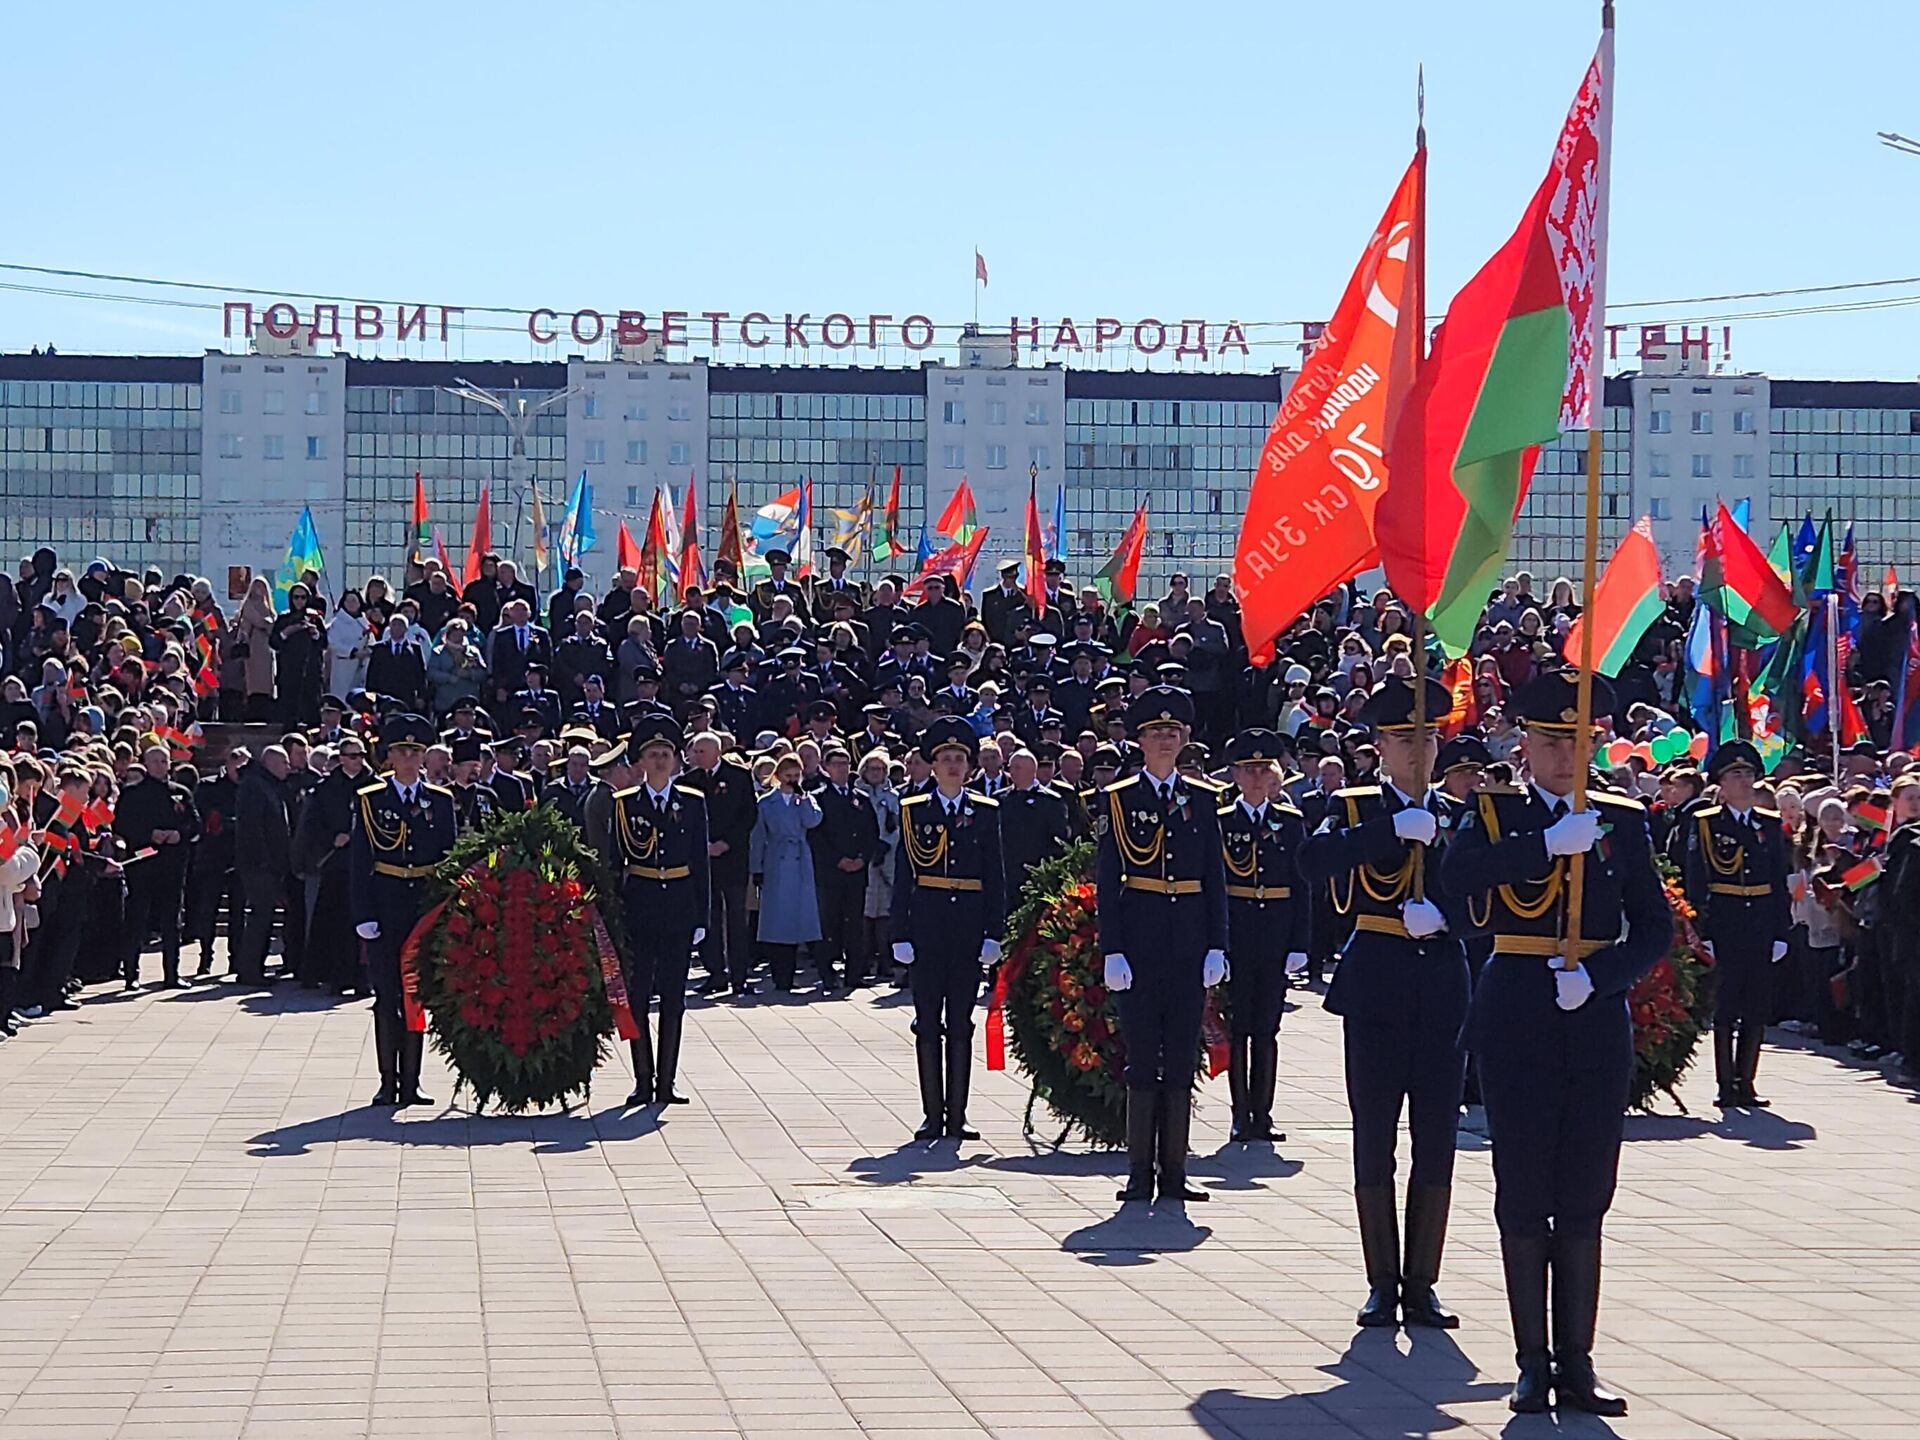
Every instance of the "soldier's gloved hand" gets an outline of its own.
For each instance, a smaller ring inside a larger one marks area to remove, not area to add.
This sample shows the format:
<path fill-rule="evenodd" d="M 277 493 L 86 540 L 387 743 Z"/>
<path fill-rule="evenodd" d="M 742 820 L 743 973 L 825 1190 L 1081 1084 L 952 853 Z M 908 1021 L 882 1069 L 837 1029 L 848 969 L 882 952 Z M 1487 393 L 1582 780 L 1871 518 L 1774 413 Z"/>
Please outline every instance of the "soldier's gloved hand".
<path fill-rule="evenodd" d="M 1124 954 L 1107 954 L 1104 963 L 1104 976 L 1106 987 L 1109 991 L 1122 991 L 1130 988 L 1133 980 L 1132 970 L 1128 961 Z"/>
<path fill-rule="evenodd" d="M 357 934 L 362 940 L 373 941 L 378 940 L 381 934 L 380 927 L 377 921 L 360 922 L 355 928 Z"/>
<path fill-rule="evenodd" d="M 1422 939 L 1443 932 L 1447 927 L 1445 918 L 1439 907 L 1429 900 L 1407 901 L 1402 908 L 1402 921 L 1411 938 Z"/>
<path fill-rule="evenodd" d="M 1285 961 L 1285 973 L 1290 976 L 1300 974 L 1306 970 L 1310 962 L 1308 953 L 1299 951 L 1288 952 Z"/>
<path fill-rule="evenodd" d="M 1560 968 L 1562 957 L 1550 957 L 1547 962 L 1554 976 L 1556 985 L 1556 1003 L 1562 1011 L 1572 1011 L 1581 1007 L 1594 993 L 1594 985 L 1583 964 L 1569 969 Z"/>
<path fill-rule="evenodd" d="M 1598 838 L 1600 817 L 1597 811 L 1588 810 L 1569 813 L 1547 827 L 1544 833 L 1545 844 L 1548 856 L 1569 856 L 1586 852 L 1592 847 Z"/>
<path fill-rule="evenodd" d="M 1714 944 L 1711 940 L 1702 942 L 1702 948 L 1710 962 L 1716 958 Z"/>
<path fill-rule="evenodd" d="M 1229 974 L 1228 959 L 1224 952 L 1218 949 L 1211 949 L 1204 956 L 1202 977 L 1204 986 L 1210 988 L 1223 982 Z"/>
<path fill-rule="evenodd" d="M 1394 813 L 1393 824 L 1396 835 L 1401 840 L 1422 844 L 1431 844 L 1437 836 L 1437 819 L 1430 811 L 1420 808 L 1411 808 Z"/>
<path fill-rule="evenodd" d="M 702 943 L 707 933 L 704 927 L 698 927 L 693 931 L 691 943 L 696 946 Z"/>
<path fill-rule="evenodd" d="M 1786 941 L 1775 940 L 1772 945 L 1771 962 L 1777 963 L 1784 959 L 1788 951 L 1788 945 Z"/>
<path fill-rule="evenodd" d="M 914 948 L 911 942 L 903 941 L 897 941 L 892 944 L 892 957 L 895 963 L 905 966 L 913 965 L 915 958 Z"/>
<path fill-rule="evenodd" d="M 1001 957 L 1001 950 L 998 941 L 989 937 L 983 939 L 980 955 L 980 963 L 984 968 L 998 963 Z"/>

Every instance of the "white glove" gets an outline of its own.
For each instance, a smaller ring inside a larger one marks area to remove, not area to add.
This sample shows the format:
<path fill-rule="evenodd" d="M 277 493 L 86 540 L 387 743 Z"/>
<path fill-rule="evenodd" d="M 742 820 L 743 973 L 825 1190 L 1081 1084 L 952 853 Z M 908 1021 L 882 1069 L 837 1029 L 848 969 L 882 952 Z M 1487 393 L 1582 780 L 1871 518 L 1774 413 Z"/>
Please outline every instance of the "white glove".
<path fill-rule="evenodd" d="M 363 940 L 372 941 L 379 940 L 381 933 L 380 927 L 377 921 L 366 921 L 355 926 L 356 934 Z"/>
<path fill-rule="evenodd" d="M 1392 818 L 1396 836 L 1402 840 L 1422 844 L 1431 844 L 1436 837 L 1438 828 L 1436 819 L 1432 812 L 1422 808 L 1410 808 L 1395 813 Z"/>
<path fill-rule="evenodd" d="M 1104 963 L 1104 976 L 1106 987 L 1109 991 L 1124 991 L 1131 987 L 1133 978 L 1131 967 L 1124 954 L 1107 954 Z"/>
<path fill-rule="evenodd" d="M 1598 838 L 1600 817 L 1597 811 L 1570 812 L 1548 826 L 1544 833 L 1545 844 L 1548 856 L 1569 856 L 1590 850 Z"/>
<path fill-rule="evenodd" d="M 702 943 L 707 933 L 704 927 L 698 927 L 693 931 L 691 943 L 696 946 Z"/>
<path fill-rule="evenodd" d="M 1218 949 L 1211 949 L 1204 956 L 1202 977 L 1204 986 L 1210 988 L 1219 984 L 1227 978 L 1229 971 L 1228 961 L 1224 952 Z"/>
<path fill-rule="evenodd" d="M 1557 990 L 1556 1003 L 1562 1011 L 1572 1011 L 1579 1008 L 1594 994 L 1594 985 L 1583 964 L 1570 969 L 1559 968 L 1561 964 L 1561 957 L 1550 957 L 1547 962 L 1554 976 Z"/>
<path fill-rule="evenodd" d="M 1300 974 L 1308 968 L 1309 962 L 1309 957 L 1306 952 L 1293 951 L 1287 954 L 1285 962 L 1285 973 L 1290 976 Z"/>
<path fill-rule="evenodd" d="M 983 967 L 991 966 L 999 961 L 1001 957 L 1001 950 L 998 942 L 990 937 L 983 939 L 980 955 L 980 962 Z"/>
<path fill-rule="evenodd" d="M 1412 938 L 1421 939 L 1443 932 L 1447 927 L 1445 917 L 1437 905 L 1427 900 L 1407 901 L 1402 908 L 1403 924 Z"/>
<path fill-rule="evenodd" d="M 914 947 L 911 942 L 897 941 L 892 944 L 891 950 L 894 963 L 909 966 L 913 964 L 915 959 Z"/>
<path fill-rule="evenodd" d="M 1702 947 L 1709 960 L 1715 959 L 1715 951 L 1714 944 L 1711 940 L 1702 942 Z"/>
<path fill-rule="evenodd" d="M 1789 947 L 1786 941 L 1775 940 L 1772 945 L 1771 962 L 1777 963 L 1784 959 L 1788 952 Z"/>

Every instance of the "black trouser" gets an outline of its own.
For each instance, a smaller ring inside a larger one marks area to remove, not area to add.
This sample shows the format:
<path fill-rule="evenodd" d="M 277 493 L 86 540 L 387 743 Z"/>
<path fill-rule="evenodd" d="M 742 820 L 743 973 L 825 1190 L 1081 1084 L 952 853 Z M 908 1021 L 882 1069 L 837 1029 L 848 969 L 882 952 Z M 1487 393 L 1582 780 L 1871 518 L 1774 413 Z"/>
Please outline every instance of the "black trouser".
<path fill-rule="evenodd" d="M 1126 1052 L 1125 1081 L 1129 1088 L 1179 1087 L 1190 1083 L 1196 1070 L 1206 991 L 1201 982 L 1203 953 L 1188 946 L 1189 954 L 1158 953 L 1127 954 L 1133 977 L 1132 986 L 1118 993 L 1119 1016 Z"/>
<path fill-rule="evenodd" d="M 816 887 L 822 937 L 811 950 L 822 984 L 832 983 L 837 962 L 848 984 L 863 978 L 867 970 L 862 950 L 864 900 L 868 879 L 866 868 L 851 872 L 843 871 L 834 863 L 817 868 Z"/>
<path fill-rule="evenodd" d="M 1451 1185 L 1464 1063 L 1455 1027 L 1424 1024 L 1413 1014 L 1389 1020 L 1364 1020 L 1350 1015 L 1344 1018 L 1345 1078 L 1351 1116 L 1356 1188 L 1393 1183 L 1397 1134 L 1403 1106 L 1408 1114 L 1412 1156 L 1409 1184 L 1441 1186 Z"/>
<path fill-rule="evenodd" d="M 41 926 L 33 932 L 25 958 L 32 980 L 22 979 L 23 998 L 48 1010 L 61 1001 L 86 929 L 88 901 L 92 887 L 82 872 L 76 870 L 42 888 Z"/>
<path fill-rule="evenodd" d="M 922 1068 L 924 1099 L 933 1098 L 926 1081 L 937 1075 L 944 1077 L 945 1110 L 956 1118 L 963 1116 L 970 1080 L 974 1008 L 980 991 L 979 938 L 962 934 L 936 936 L 915 941 L 915 958 L 909 973 L 915 1016 L 913 1027 Z M 928 1120 L 937 1119 L 929 1107 Z"/>
<path fill-rule="evenodd" d="M 309 978 L 307 954 L 307 909 L 305 879 L 297 874 L 289 873 L 285 879 L 282 906 L 283 915 L 282 938 L 283 963 L 288 972 L 303 980 Z"/>
<path fill-rule="evenodd" d="M 187 892 L 189 916 L 187 938 L 200 946 L 200 971 L 210 971 L 220 910 L 226 908 L 230 969 L 242 937 L 244 910 L 239 874 L 229 861 L 222 869 L 196 863 L 190 874 Z"/>
<path fill-rule="evenodd" d="M 255 985 L 264 983 L 267 956 L 276 913 L 284 908 L 287 891 L 287 877 L 276 872 L 244 870 L 240 872 L 246 902 L 246 912 L 241 940 L 233 958 L 233 968 L 241 983 Z"/>
<path fill-rule="evenodd" d="M 126 872 L 127 897 L 122 926 L 122 976 L 129 985 L 139 981 L 140 961 L 149 933 L 158 931 L 165 979 L 170 984 L 179 978 L 184 874 L 184 864 L 162 853 L 130 866 Z"/>
<path fill-rule="evenodd" d="M 760 942 L 761 948 L 765 951 L 774 985 L 778 990 L 787 991 L 793 989 L 798 961 L 798 945 L 774 942 Z"/>
<path fill-rule="evenodd" d="M 701 944 L 702 959 L 709 975 L 717 979 L 723 978 L 737 991 L 747 984 L 752 958 L 752 935 L 747 918 L 747 877 L 743 874 L 736 878 L 713 875 L 710 880 L 709 911 L 705 936 Z"/>
<path fill-rule="evenodd" d="M 306 964 L 302 979 L 337 990 L 360 985 L 359 945 L 351 915 L 348 866 L 344 854 L 326 865 L 315 884 L 313 903 L 308 918 Z"/>

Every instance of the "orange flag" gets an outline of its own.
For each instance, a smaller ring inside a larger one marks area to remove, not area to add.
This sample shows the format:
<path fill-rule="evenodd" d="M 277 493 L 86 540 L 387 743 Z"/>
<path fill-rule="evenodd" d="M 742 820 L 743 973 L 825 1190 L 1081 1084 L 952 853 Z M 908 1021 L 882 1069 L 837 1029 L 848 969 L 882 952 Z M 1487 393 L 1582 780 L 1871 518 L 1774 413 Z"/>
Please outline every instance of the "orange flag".
<path fill-rule="evenodd" d="M 716 551 L 715 564 L 731 566 L 736 582 L 743 581 L 743 556 L 736 481 L 731 483 Z"/>
<path fill-rule="evenodd" d="M 488 487 L 484 483 L 476 509 L 470 544 L 463 571 L 462 589 L 480 578 L 482 570 L 482 559 L 491 549 L 491 531 Z"/>
<path fill-rule="evenodd" d="M 1423 335 L 1424 204 L 1425 147 L 1415 154 L 1327 325 L 1273 422 L 1253 482 L 1235 556 L 1234 580 L 1241 599 L 1244 631 L 1256 664 L 1272 661 L 1275 638 L 1322 594 L 1376 562 L 1373 515 L 1384 488 L 1387 434 L 1414 374 Z"/>
<path fill-rule="evenodd" d="M 638 572 L 641 564 L 641 553 L 625 521 L 621 520 L 618 528 L 616 558 L 616 567 L 621 570 L 632 569 Z"/>

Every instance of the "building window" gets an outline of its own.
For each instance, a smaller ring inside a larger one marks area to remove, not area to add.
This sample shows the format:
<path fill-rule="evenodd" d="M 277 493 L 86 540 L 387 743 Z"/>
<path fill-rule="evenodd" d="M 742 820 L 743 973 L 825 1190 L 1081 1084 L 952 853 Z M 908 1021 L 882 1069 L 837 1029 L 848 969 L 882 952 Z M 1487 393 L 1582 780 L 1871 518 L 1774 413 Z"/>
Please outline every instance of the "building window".
<path fill-rule="evenodd" d="M 667 417 L 669 421 L 687 421 L 691 419 L 691 405 L 686 399 L 671 400 L 668 406 Z"/>
<path fill-rule="evenodd" d="M 965 424 L 964 401 L 945 401 L 943 405 L 943 422 L 950 425 L 961 425 Z"/>
<path fill-rule="evenodd" d="M 624 418 L 629 422 L 645 422 L 648 418 L 647 406 L 636 404 L 628 407 Z"/>
<path fill-rule="evenodd" d="M 219 454 L 222 458 L 237 459 L 242 455 L 242 437 L 236 434 L 228 433 L 222 433 L 219 438 L 218 446 Z"/>
<path fill-rule="evenodd" d="M 1051 467 L 1049 446 L 1029 446 L 1030 465 L 1040 471 L 1049 471 Z"/>
<path fill-rule="evenodd" d="M 1026 408 L 1026 423 L 1030 425 L 1045 425 L 1047 421 L 1047 407 L 1044 401 L 1029 401 Z"/>
<path fill-rule="evenodd" d="M 1650 517 L 1656 521 L 1665 521 L 1671 519 L 1671 509 L 1669 499 L 1662 497 L 1653 497 L 1649 503 L 1649 509 Z"/>
<path fill-rule="evenodd" d="M 1755 432 L 1755 415 L 1752 409 L 1740 409 L 1733 412 L 1733 429 L 1736 434 L 1751 434 Z"/>
<path fill-rule="evenodd" d="M 222 389 L 220 393 L 220 413 L 232 415 L 241 413 L 241 399 L 240 392 L 235 389 Z"/>
<path fill-rule="evenodd" d="M 951 471 L 964 469 L 965 460 L 964 447 L 957 445 L 948 445 L 943 448 L 943 462 L 944 468 Z"/>
<path fill-rule="evenodd" d="M 991 444 L 986 447 L 986 464 L 988 469 L 993 470 L 1005 469 L 1007 465 L 1007 450 L 1005 445 Z"/>
<path fill-rule="evenodd" d="M 321 416 L 327 413 L 325 392 L 316 390 L 308 392 L 305 398 L 305 413 L 310 416 Z"/>
<path fill-rule="evenodd" d="M 583 410 L 584 418 L 591 419 L 601 418 L 601 404 L 599 396 L 595 393 L 588 392 L 583 398 Z"/>
<path fill-rule="evenodd" d="M 1704 435 L 1713 433 L 1712 414 L 1711 410 L 1694 410 L 1691 414 L 1691 430 L 1693 434 Z"/>
<path fill-rule="evenodd" d="M 668 463 L 676 467 L 688 464 L 690 460 L 690 448 L 687 442 L 673 442 L 669 444 Z"/>
<path fill-rule="evenodd" d="M 647 459 L 647 442 L 643 440 L 629 440 L 626 446 L 626 463 L 631 464 L 645 464 Z"/>
<path fill-rule="evenodd" d="M 1754 475 L 1754 465 L 1753 456 L 1749 454 L 1740 454 L 1732 457 L 1731 466 L 1732 477 L 1736 479 L 1751 479 Z"/>
<path fill-rule="evenodd" d="M 1671 474 L 1669 456 L 1664 452 L 1651 452 L 1649 456 L 1649 473 L 1652 478 L 1668 478 Z"/>
<path fill-rule="evenodd" d="M 279 434 L 268 434 L 263 437 L 262 454 L 263 459 L 273 461 L 279 461 L 284 459 L 284 437 Z"/>
<path fill-rule="evenodd" d="M 589 464 L 596 464 L 603 463 L 605 459 L 605 441 L 598 439 L 591 439 L 585 442 L 585 461 Z"/>
<path fill-rule="evenodd" d="M 1695 453 L 1691 458 L 1690 474 L 1693 478 L 1700 479 L 1712 478 L 1711 455 Z"/>
<path fill-rule="evenodd" d="M 308 460 L 322 460 L 326 459 L 324 437 L 316 434 L 311 434 L 306 437 L 306 455 Z"/>
<path fill-rule="evenodd" d="M 1002 400 L 989 400 L 987 407 L 987 424 L 994 426 L 1006 425 L 1006 403 Z"/>
<path fill-rule="evenodd" d="M 1666 434 L 1671 432 L 1671 411 L 1666 409 L 1654 409 L 1649 411 L 1648 422 L 1649 433 L 1658 434 Z"/>
<path fill-rule="evenodd" d="M 640 488 L 636 485 L 627 485 L 626 490 L 626 506 L 630 511 L 638 508 L 639 502 L 638 497 Z"/>
<path fill-rule="evenodd" d="M 279 415 L 285 413 L 285 395 L 282 389 L 269 389 L 263 392 L 263 413 L 269 415 Z"/>

